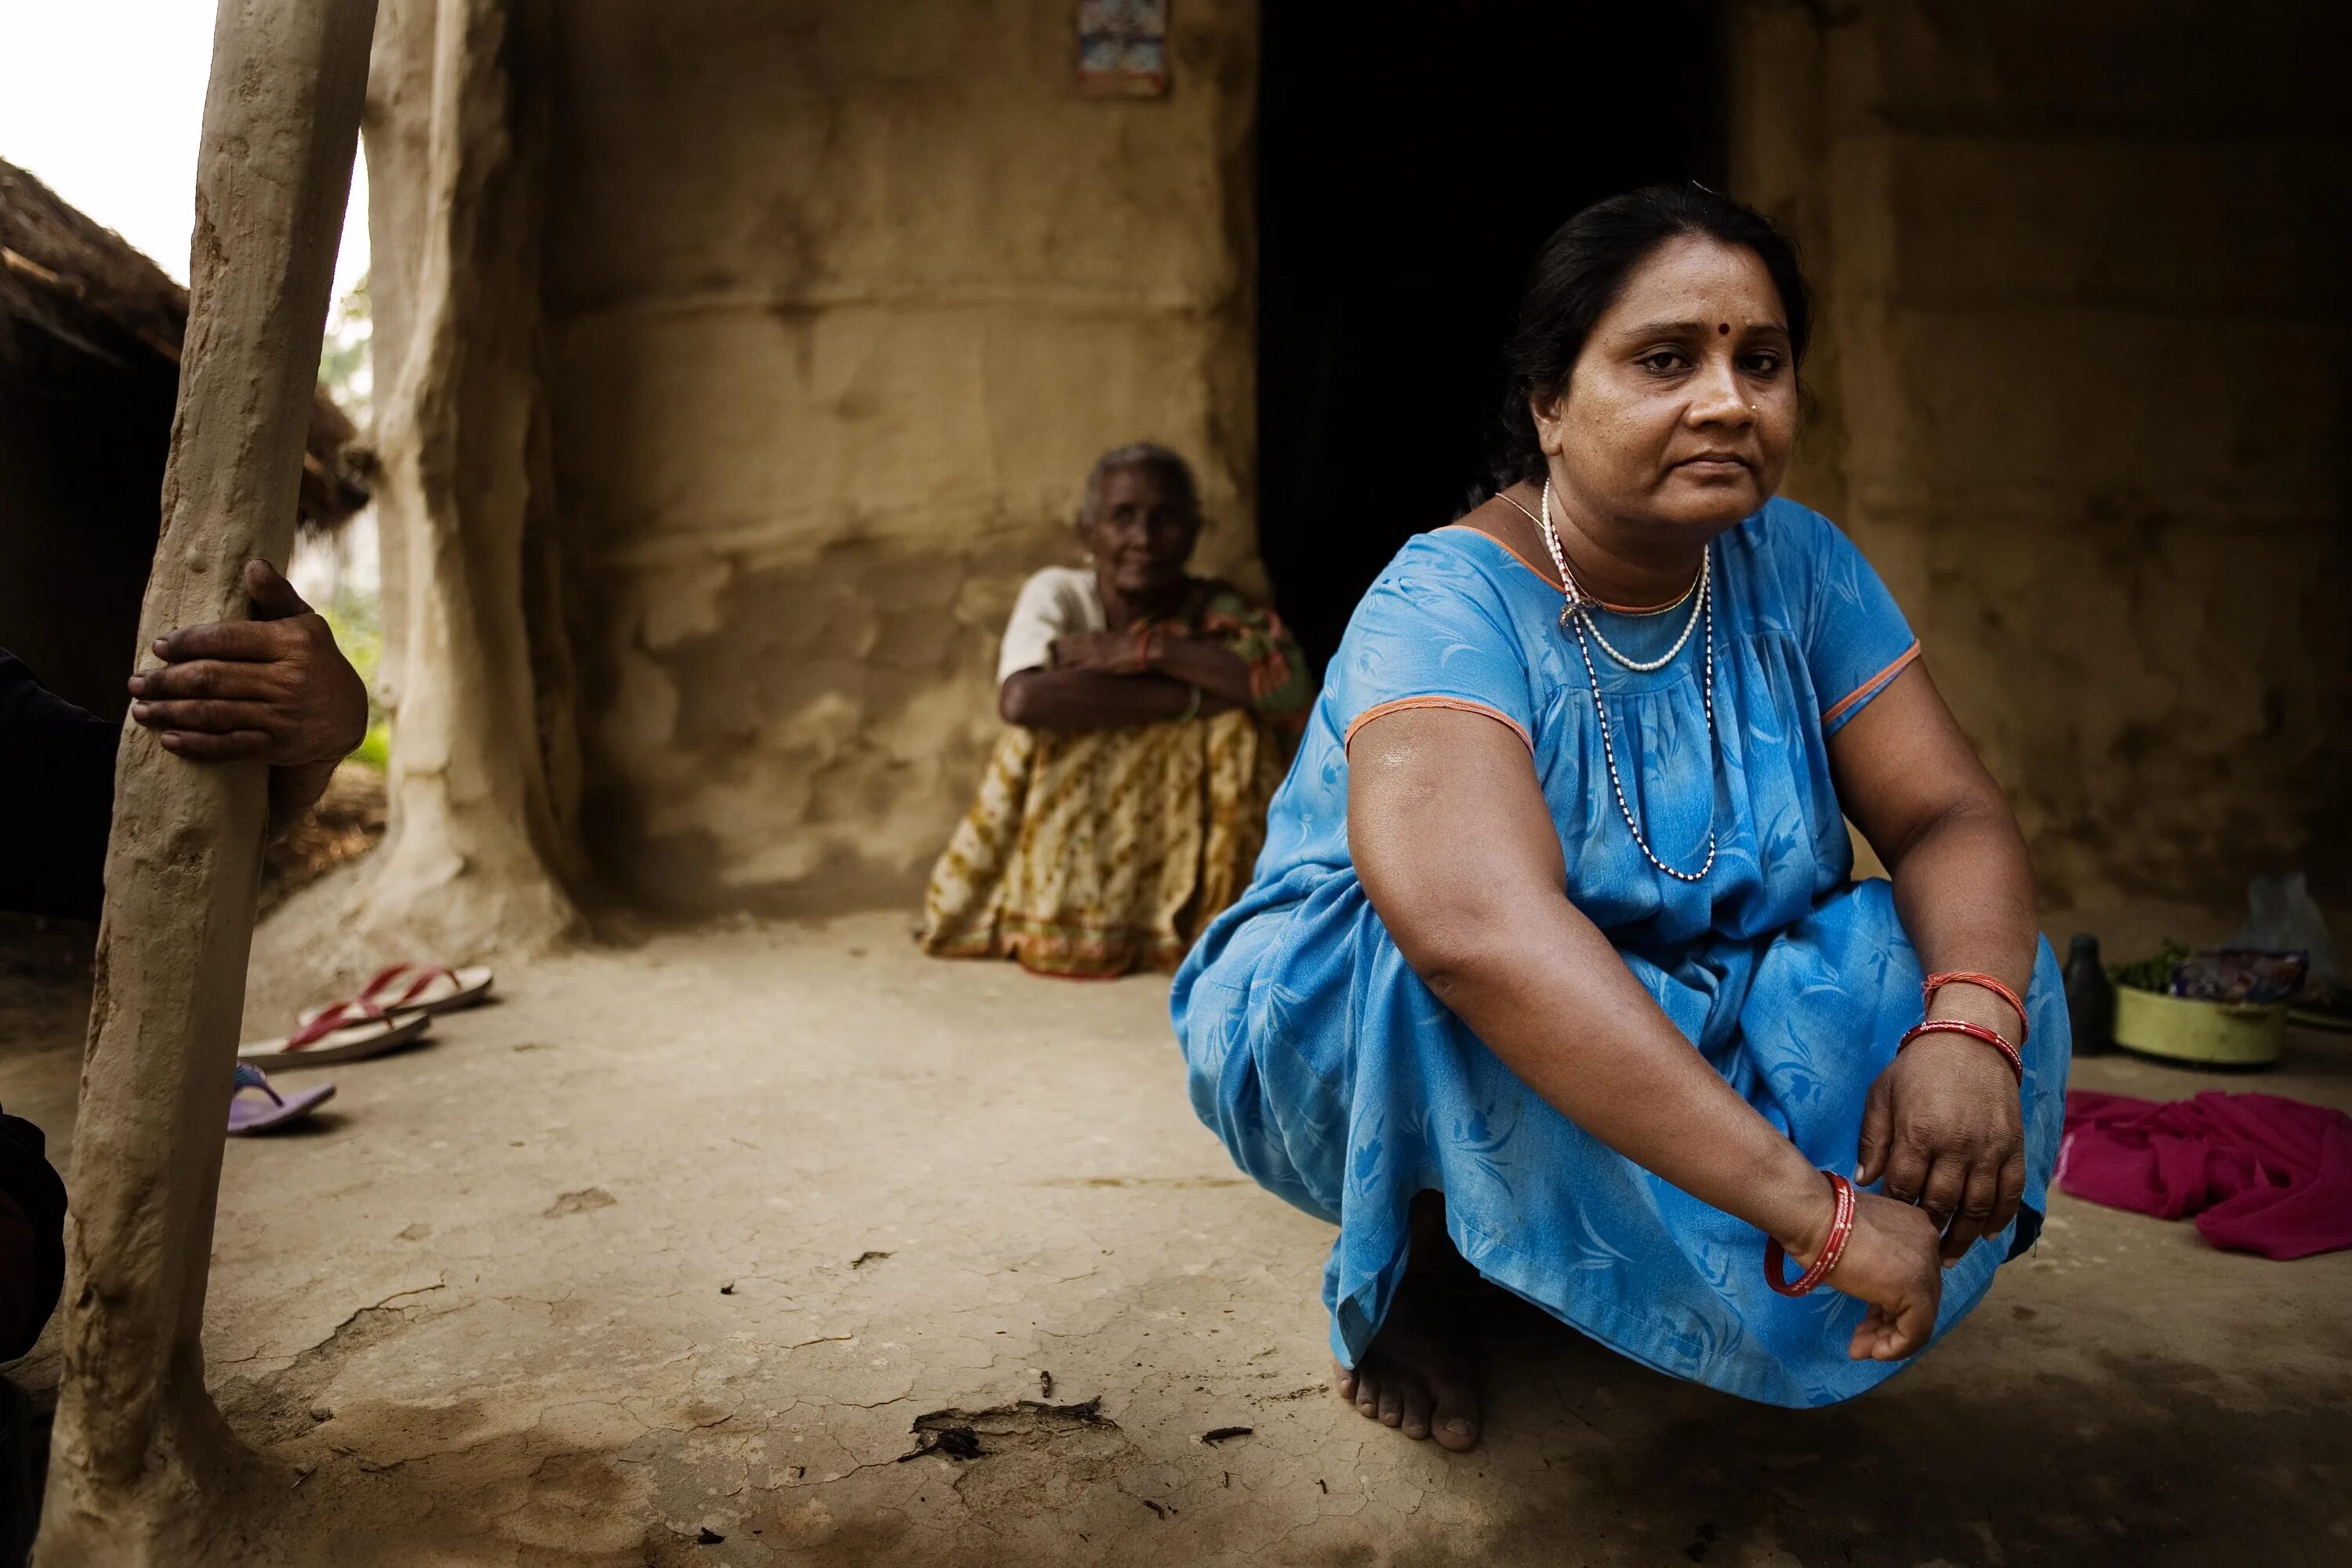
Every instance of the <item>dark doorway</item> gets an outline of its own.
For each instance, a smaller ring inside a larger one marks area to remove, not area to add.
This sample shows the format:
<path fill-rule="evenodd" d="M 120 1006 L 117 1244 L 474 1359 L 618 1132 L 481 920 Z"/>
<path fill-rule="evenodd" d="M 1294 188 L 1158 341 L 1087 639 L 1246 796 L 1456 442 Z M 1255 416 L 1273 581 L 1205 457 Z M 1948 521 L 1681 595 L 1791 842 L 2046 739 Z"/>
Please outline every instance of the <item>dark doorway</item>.
<path fill-rule="evenodd" d="M 1336 647 L 1358 597 L 1406 538 L 1456 517 L 1482 469 L 1500 396 L 1499 353 L 1528 264 L 1549 233 L 1591 199 L 1654 181 L 1696 177 L 1719 185 L 1723 157 L 1715 7 L 1703 0 L 1603 5 L 1574 0 L 1435 0 L 1413 6 L 1375 7 L 1330 0 L 1272 0 L 1265 6 L 1259 153 L 1259 536 L 1279 605 L 1319 668 Z"/>

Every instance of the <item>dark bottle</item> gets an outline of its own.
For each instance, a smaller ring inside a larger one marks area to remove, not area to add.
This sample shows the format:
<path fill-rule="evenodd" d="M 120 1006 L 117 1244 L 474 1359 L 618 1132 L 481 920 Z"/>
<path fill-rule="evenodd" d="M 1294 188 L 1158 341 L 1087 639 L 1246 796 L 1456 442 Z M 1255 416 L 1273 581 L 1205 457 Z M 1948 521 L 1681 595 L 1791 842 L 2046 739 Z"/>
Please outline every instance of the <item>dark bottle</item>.
<path fill-rule="evenodd" d="M 2097 937 L 2080 933 L 2074 936 L 2063 972 L 2063 989 L 2071 1017 L 2074 1055 L 2085 1056 L 2103 1054 L 2111 1048 L 2116 1003 L 2115 990 L 2102 964 Z"/>

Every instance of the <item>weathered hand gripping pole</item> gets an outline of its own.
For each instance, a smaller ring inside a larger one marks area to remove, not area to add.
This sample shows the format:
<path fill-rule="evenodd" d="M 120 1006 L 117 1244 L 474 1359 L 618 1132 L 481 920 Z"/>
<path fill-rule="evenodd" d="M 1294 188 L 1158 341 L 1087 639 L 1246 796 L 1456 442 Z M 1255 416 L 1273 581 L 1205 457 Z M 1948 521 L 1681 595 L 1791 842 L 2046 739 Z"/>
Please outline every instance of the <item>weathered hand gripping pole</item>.
<path fill-rule="evenodd" d="M 268 1558 L 266 1524 L 236 1506 L 252 1466 L 205 1390 L 201 1332 L 226 1122 L 257 892 L 266 804 L 263 765 L 199 766 L 173 756 L 134 725 L 121 742 L 93 1008 L 73 1159 L 62 1381 L 37 1564 L 44 1568 L 92 1564 L 184 1568 Z M 240 568 L 257 555 L 284 564 L 293 538 L 300 459 L 362 103 L 376 0 L 220 0 L 197 174 L 191 301 L 157 550 L 142 611 L 139 649 L 179 625 L 244 616 Z"/>

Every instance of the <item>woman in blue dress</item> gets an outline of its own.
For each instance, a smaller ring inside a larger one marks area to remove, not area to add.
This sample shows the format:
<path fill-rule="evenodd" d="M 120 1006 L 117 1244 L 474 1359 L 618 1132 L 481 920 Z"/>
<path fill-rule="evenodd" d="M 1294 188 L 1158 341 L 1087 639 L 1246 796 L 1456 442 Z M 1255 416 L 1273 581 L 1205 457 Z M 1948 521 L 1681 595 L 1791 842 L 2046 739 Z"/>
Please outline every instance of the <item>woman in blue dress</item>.
<path fill-rule="evenodd" d="M 2021 835 L 2002 797 L 1942 702 L 1902 616 L 1871 565 L 1827 519 L 1775 495 L 1796 429 L 1810 306 L 1791 247 L 1748 208 L 1696 186 L 1651 189 L 1601 202 L 1560 228 L 1536 265 L 1513 343 L 1499 491 L 1455 524 L 1410 540 L 1358 605 L 1273 815 L 1252 888 L 1205 934 L 1176 980 L 1172 1006 L 1196 1107 L 1247 1174 L 1339 1229 L 1324 1275 L 1339 1393 L 1366 1415 L 1458 1450 L 1477 1441 L 1479 1405 L 1454 1280 L 1472 1270 L 1645 1364 L 1760 1402 L 1820 1406 L 1872 1388 L 1957 1322 L 2037 1232 L 2061 1125 L 2069 1030 Z M 1846 818 L 1866 837 L 1892 877 L 1854 882 Z"/>

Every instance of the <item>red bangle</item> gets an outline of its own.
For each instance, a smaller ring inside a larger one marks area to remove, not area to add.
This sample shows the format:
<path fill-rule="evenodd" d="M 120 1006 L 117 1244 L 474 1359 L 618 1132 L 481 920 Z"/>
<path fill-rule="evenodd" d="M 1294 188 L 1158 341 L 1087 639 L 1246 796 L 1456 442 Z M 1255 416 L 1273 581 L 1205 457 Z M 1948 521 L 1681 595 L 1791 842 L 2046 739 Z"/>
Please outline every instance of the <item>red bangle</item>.
<path fill-rule="evenodd" d="M 1995 976 L 1975 972 L 1947 972 L 1928 974 L 1922 985 L 1922 1012 L 1931 1006 L 1936 994 L 1946 985 L 1957 984 L 1969 984 L 1990 991 L 2012 1008 L 2020 1019 L 2020 1045 L 2027 1038 L 2029 1029 L 2025 1004 L 2018 994 Z"/>
<path fill-rule="evenodd" d="M 1898 1052 L 1925 1034 L 1949 1033 L 1963 1035 L 2000 1049 L 2021 1086 L 2024 1067 L 2019 1048 L 1996 1031 L 1965 1020 L 1954 1019 L 1930 1019 L 1915 1026 L 1903 1036 L 1897 1048 Z"/>
<path fill-rule="evenodd" d="M 1150 640 L 1151 629 L 1148 623 L 1139 620 L 1135 625 L 1134 631 L 1137 669 L 1139 673 L 1148 671 L 1150 667 Z"/>
<path fill-rule="evenodd" d="M 1766 1280 L 1773 1290 L 1789 1298 L 1805 1295 L 1823 1282 L 1841 1259 L 1854 1224 L 1857 1202 L 1854 1188 L 1847 1179 L 1832 1172 L 1823 1172 L 1833 1190 L 1834 1211 L 1830 1233 L 1814 1262 L 1793 1281 L 1783 1279 L 1785 1251 L 1778 1238 L 1767 1237 L 1764 1258 Z"/>

